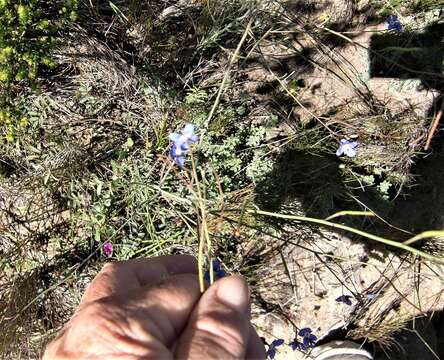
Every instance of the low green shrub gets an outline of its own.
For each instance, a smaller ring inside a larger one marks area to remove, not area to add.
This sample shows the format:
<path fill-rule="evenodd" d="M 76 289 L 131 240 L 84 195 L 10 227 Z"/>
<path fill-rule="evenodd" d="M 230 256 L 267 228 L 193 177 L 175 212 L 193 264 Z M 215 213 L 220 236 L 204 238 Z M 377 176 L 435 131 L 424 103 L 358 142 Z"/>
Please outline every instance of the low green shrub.
<path fill-rule="evenodd" d="M 13 142 L 17 126 L 26 126 L 27 121 L 23 113 L 17 105 L 16 99 L 22 94 L 28 91 L 38 89 L 37 77 L 41 69 L 55 67 L 55 63 L 51 56 L 51 51 L 58 42 L 58 33 L 70 23 L 76 20 L 77 12 L 77 0 L 31 0 L 27 1 L 7 0 L 0 0 L 0 125 L 3 137 L 9 142 Z"/>

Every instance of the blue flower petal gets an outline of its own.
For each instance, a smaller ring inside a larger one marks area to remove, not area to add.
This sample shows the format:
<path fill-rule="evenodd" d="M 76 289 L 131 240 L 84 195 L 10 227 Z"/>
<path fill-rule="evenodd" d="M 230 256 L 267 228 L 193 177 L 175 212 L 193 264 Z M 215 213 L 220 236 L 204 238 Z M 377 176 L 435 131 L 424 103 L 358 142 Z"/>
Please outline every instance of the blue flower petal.
<path fill-rule="evenodd" d="M 308 328 L 303 328 L 299 330 L 298 335 L 304 337 L 310 334 L 312 331 L 311 329 L 307 327 Z"/>
<path fill-rule="evenodd" d="M 177 133 L 171 133 L 169 136 L 169 138 L 172 142 L 176 143 L 179 142 L 181 135 Z"/>
<path fill-rule="evenodd" d="M 182 129 L 182 134 L 188 137 L 192 136 L 194 133 L 194 125 L 192 124 L 186 124 L 183 130 Z"/>
<path fill-rule="evenodd" d="M 293 341 L 289 343 L 289 347 L 290 345 L 293 351 L 296 350 L 304 350 L 305 348 L 303 344 L 303 343 L 298 342 L 295 338 Z"/>
<path fill-rule="evenodd" d="M 266 354 L 270 359 L 274 359 L 274 358 L 276 354 L 276 350 L 274 348 L 273 346 L 273 348 L 269 348 Z"/>
<path fill-rule="evenodd" d="M 304 337 L 303 339 L 303 343 L 304 349 L 306 349 L 312 347 L 313 347 L 314 343 L 316 342 L 317 338 L 315 335 L 310 334 L 310 335 Z"/>
<path fill-rule="evenodd" d="M 209 283 L 210 283 L 210 275 L 208 271 L 205 271 L 204 275 L 204 279 Z"/>
<path fill-rule="evenodd" d="M 352 296 L 350 295 L 342 295 L 337 298 L 336 299 L 337 302 L 341 302 L 345 304 L 350 306 L 352 305 L 352 301 L 351 300 Z"/>
<path fill-rule="evenodd" d="M 181 167 L 185 166 L 185 158 L 189 150 L 191 144 L 197 141 L 198 137 L 194 133 L 194 124 L 187 124 L 182 131 L 182 134 L 174 133 L 170 134 L 169 138 L 172 142 L 170 151 L 168 152 L 173 159 L 175 163 Z"/>
<path fill-rule="evenodd" d="M 189 137 L 189 141 L 192 143 L 197 142 L 199 138 L 196 134 L 194 134 Z"/>
<path fill-rule="evenodd" d="M 402 30 L 402 25 L 398 19 L 399 18 L 395 15 L 390 15 L 387 17 L 388 29 L 389 31 L 396 30 L 399 34 Z"/>
<path fill-rule="evenodd" d="M 341 302 L 348 305 L 351 305 L 352 303 L 350 299 L 352 297 L 349 295 L 342 295 L 336 298 L 337 303 L 338 302 Z"/>
<path fill-rule="evenodd" d="M 398 19 L 397 15 L 388 15 L 387 18 L 387 22 L 390 23 L 396 22 Z"/>
<path fill-rule="evenodd" d="M 227 275 L 225 271 L 220 269 L 220 271 L 219 269 L 216 273 L 216 275 L 218 279 L 221 278 L 226 277 Z"/>
<path fill-rule="evenodd" d="M 218 259 L 214 259 L 213 261 L 212 259 L 212 266 L 214 275 L 214 279 L 217 280 L 226 276 L 227 276 L 227 273 L 221 268 L 221 264 Z M 210 278 L 209 271 L 206 271 L 204 275 L 205 279 L 209 282 L 210 282 Z"/>
<path fill-rule="evenodd" d="M 220 264 L 219 260 L 215 259 L 213 260 L 212 261 L 212 266 L 214 271 L 217 271 L 221 269 L 221 262 Z"/>
<path fill-rule="evenodd" d="M 284 342 L 284 339 L 276 339 L 272 342 L 271 346 L 276 347 L 281 345 L 284 344 L 285 340 Z"/>
<path fill-rule="evenodd" d="M 171 157 L 173 158 L 177 156 L 176 153 L 176 146 L 172 145 L 169 151 L 170 158 Z"/>
<path fill-rule="evenodd" d="M 357 153 L 352 147 L 346 146 L 345 148 L 344 146 L 343 152 L 346 156 L 351 157 L 355 157 Z"/>
<path fill-rule="evenodd" d="M 178 166 L 179 165 L 180 167 L 184 167 L 185 163 L 185 157 L 183 156 L 176 156 L 174 160 Z"/>

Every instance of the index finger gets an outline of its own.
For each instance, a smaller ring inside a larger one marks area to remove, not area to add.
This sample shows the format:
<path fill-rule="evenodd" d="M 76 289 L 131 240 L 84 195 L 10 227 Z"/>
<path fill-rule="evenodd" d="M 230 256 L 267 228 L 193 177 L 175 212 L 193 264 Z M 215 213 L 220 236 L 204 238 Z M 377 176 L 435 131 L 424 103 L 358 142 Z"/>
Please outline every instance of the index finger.
<path fill-rule="evenodd" d="M 197 263 L 194 257 L 187 255 L 170 255 L 151 258 L 137 259 L 119 262 L 107 263 L 93 280 L 83 296 L 80 305 L 81 306 L 88 302 L 94 301 L 107 296 L 124 293 L 155 283 L 162 279 L 172 275 L 190 273 L 197 273 Z"/>

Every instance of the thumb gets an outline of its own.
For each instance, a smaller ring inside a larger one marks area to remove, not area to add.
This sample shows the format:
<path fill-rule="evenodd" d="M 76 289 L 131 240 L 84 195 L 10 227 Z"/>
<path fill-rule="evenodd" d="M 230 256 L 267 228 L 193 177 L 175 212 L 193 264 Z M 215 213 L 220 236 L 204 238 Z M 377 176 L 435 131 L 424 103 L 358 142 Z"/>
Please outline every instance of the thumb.
<path fill-rule="evenodd" d="M 204 293 L 192 313 L 188 324 L 177 344 L 175 356 L 180 359 L 240 359 L 245 357 L 250 335 L 250 295 L 248 287 L 244 279 L 238 276 L 231 276 L 217 281 Z"/>

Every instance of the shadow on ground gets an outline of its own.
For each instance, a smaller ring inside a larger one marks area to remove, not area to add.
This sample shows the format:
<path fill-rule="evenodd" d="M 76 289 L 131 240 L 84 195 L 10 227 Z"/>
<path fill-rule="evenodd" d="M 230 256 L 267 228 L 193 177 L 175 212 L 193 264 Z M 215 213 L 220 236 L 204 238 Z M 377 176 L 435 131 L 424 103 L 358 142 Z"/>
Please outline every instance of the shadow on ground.
<path fill-rule="evenodd" d="M 429 313 L 422 317 L 416 318 L 408 322 L 403 329 L 393 335 L 391 346 L 381 346 L 377 344 L 368 344 L 365 338 L 355 342 L 363 343 L 363 347 L 373 355 L 375 360 L 429 360 L 444 359 L 444 313 L 440 310 L 439 312 Z M 318 346 L 327 344 L 332 341 L 343 340 L 347 335 L 348 329 L 338 328 L 330 332 L 330 333 L 318 342 Z"/>
<path fill-rule="evenodd" d="M 406 327 L 395 336 L 395 344 L 391 349 L 377 350 L 375 356 L 375 360 L 429 360 L 444 359 L 444 315 L 442 311 L 430 315 L 431 319 L 428 317 L 416 319 L 409 322 Z"/>
<path fill-rule="evenodd" d="M 423 89 L 439 91 L 440 95 L 436 97 L 431 107 L 428 115 L 431 119 L 438 112 L 441 107 L 442 95 L 444 91 L 444 49 L 443 45 L 444 37 L 444 22 L 437 22 L 426 27 L 424 31 L 420 32 L 404 32 L 400 34 L 389 33 L 372 35 L 369 52 L 370 56 L 370 77 L 409 79 L 420 79 Z"/>
<path fill-rule="evenodd" d="M 444 225 L 444 174 L 443 170 L 444 156 L 444 152 L 434 154 L 423 160 L 417 165 L 415 173 L 417 174 L 415 185 L 411 188 L 401 197 L 394 200 L 394 207 L 390 214 L 390 221 L 395 225 L 412 232 L 416 233 L 432 229 L 442 229 Z"/>
<path fill-rule="evenodd" d="M 371 38 L 370 49 L 370 77 L 397 78 L 403 79 L 414 78 L 419 78 L 426 89 L 434 89 L 442 91 L 444 84 L 444 47 L 441 45 L 444 38 L 444 24 L 437 23 L 427 27 L 424 32 L 418 33 L 407 32 L 399 34 L 389 33 L 374 35 Z"/>
<path fill-rule="evenodd" d="M 267 179 L 265 180 L 256 187 L 258 196 L 257 201 L 262 208 L 273 211 L 277 211 L 283 207 L 287 209 L 302 206 L 302 210 L 309 216 L 320 217 L 325 217 L 332 214 L 340 205 L 345 197 L 346 189 L 343 184 L 339 169 L 340 162 L 332 157 L 326 157 L 313 155 L 294 150 L 289 150 L 281 155 L 276 161 L 274 168 Z"/>

